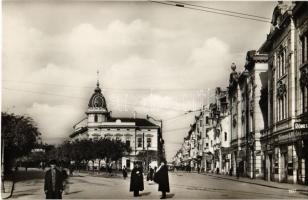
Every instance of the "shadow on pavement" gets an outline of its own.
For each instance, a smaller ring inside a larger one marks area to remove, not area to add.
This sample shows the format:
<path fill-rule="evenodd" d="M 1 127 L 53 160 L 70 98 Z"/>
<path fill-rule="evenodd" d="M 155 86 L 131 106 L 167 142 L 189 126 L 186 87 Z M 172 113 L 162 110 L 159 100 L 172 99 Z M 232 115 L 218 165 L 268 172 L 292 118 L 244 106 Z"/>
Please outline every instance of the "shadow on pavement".
<path fill-rule="evenodd" d="M 12 196 L 12 198 L 16 198 L 29 195 L 32 195 L 36 192 L 40 190 L 41 189 L 28 189 L 30 190 L 18 191 L 14 192 Z"/>
<path fill-rule="evenodd" d="M 147 196 L 151 194 L 151 192 L 144 192 L 139 194 L 142 196 Z"/>
<path fill-rule="evenodd" d="M 167 193 L 166 198 L 172 198 L 176 195 L 172 193 L 173 194 L 168 194 Z"/>
<path fill-rule="evenodd" d="M 79 193 L 83 191 L 84 190 L 77 190 L 79 191 L 75 191 L 69 192 L 66 194 L 64 195 L 67 195 Z"/>

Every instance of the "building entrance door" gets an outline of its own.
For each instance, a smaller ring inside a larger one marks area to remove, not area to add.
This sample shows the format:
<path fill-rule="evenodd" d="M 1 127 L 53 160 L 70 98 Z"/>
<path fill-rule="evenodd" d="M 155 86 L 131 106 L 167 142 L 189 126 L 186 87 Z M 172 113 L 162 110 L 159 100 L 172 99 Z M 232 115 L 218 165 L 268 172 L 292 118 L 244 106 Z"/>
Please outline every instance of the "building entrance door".
<path fill-rule="evenodd" d="M 271 154 L 269 154 L 269 163 L 270 161 L 269 168 L 269 178 L 270 176 L 269 180 L 272 181 L 274 181 L 274 173 L 275 175 L 273 164 L 274 166 L 273 162 L 274 164 L 273 159 L 273 155 Z"/>
<path fill-rule="evenodd" d="M 281 178 L 282 182 L 286 183 L 288 180 L 288 172 L 287 174 L 288 170 L 288 160 L 287 153 L 283 153 L 282 156 L 282 163 Z"/>

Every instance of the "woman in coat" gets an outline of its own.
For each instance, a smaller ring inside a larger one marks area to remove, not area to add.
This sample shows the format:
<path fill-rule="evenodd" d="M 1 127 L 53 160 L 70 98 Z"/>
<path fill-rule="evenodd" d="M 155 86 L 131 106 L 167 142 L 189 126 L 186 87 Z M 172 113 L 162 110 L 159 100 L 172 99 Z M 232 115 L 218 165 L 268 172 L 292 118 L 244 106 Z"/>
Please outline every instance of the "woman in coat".
<path fill-rule="evenodd" d="M 154 176 L 154 181 L 159 184 L 158 191 L 161 191 L 162 193 L 162 195 L 161 199 L 165 199 L 166 197 L 166 192 L 170 192 L 169 183 L 168 172 L 168 168 L 166 164 L 166 160 L 162 161 L 160 166 L 157 170 L 157 171 Z"/>
<path fill-rule="evenodd" d="M 140 167 L 138 163 L 136 163 L 135 162 L 134 167 L 131 173 L 130 187 L 130 191 L 132 191 L 134 192 L 134 196 L 140 196 L 139 193 L 139 191 L 143 191 L 144 189 L 143 176 L 143 172 L 141 167 Z"/>

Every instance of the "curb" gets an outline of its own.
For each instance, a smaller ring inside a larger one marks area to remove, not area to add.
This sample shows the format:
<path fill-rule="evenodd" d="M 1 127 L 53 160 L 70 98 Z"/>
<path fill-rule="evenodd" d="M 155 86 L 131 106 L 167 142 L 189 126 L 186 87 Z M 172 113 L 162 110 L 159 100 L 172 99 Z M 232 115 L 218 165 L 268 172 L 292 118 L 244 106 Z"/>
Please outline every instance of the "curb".
<path fill-rule="evenodd" d="M 274 186 L 260 183 L 245 181 L 246 180 L 241 180 L 230 178 L 220 176 L 216 176 L 211 174 L 203 174 L 201 175 L 205 175 L 219 178 L 224 179 L 240 182 L 251 184 L 259 185 L 262 186 L 272 188 L 284 190 L 293 190 L 301 192 L 308 192 L 308 190 L 303 189 L 289 188 L 291 189 L 280 187 Z"/>

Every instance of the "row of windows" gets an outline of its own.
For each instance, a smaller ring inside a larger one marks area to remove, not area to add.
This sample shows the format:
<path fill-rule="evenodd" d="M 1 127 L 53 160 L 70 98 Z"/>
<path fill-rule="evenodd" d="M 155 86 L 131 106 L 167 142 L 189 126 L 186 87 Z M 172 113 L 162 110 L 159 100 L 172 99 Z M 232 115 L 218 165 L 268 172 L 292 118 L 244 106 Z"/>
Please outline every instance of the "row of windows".
<path fill-rule="evenodd" d="M 144 146 L 143 141 L 144 140 L 140 137 L 138 137 L 137 140 L 137 147 L 140 148 Z M 147 146 L 145 147 L 151 147 L 152 145 L 152 138 L 148 137 L 147 136 L 146 142 Z"/>
<path fill-rule="evenodd" d="M 301 56 L 300 56 L 301 58 L 301 64 L 302 64 L 308 61 L 308 32 L 307 32 L 300 38 L 300 42 L 301 52 L 300 50 Z"/>
<path fill-rule="evenodd" d="M 277 121 L 279 121 L 287 118 L 287 107 L 288 109 L 287 102 L 287 95 L 285 95 L 281 98 L 278 98 L 277 101 Z"/>
<path fill-rule="evenodd" d="M 308 62 L 308 32 L 307 32 L 300 38 L 300 42 L 301 52 L 300 50 L 301 56 L 301 64 Z M 303 87 L 301 91 L 302 91 L 302 113 L 304 113 L 308 112 L 308 89 L 307 87 Z"/>
<path fill-rule="evenodd" d="M 278 79 L 284 75 L 286 74 L 286 49 L 282 49 L 277 56 L 276 62 L 277 70 L 277 79 Z"/>
<path fill-rule="evenodd" d="M 137 140 L 137 146 L 138 148 L 142 148 L 143 146 L 143 141 L 141 137 L 138 137 Z M 152 138 L 148 138 L 150 137 L 146 138 L 146 141 L 147 147 L 152 147 Z M 129 147 L 131 143 L 130 139 L 127 138 L 125 142 Z M 96 134 L 93 138 L 94 140 L 98 140 L 100 137 L 97 135 Z M 118 141 L 121 141 L 121 138 L 119 137 L 114 138 Z M 106 136 L 107 139 L 111 139 L 111 136 Z"/>
<path fill-rule="evenodd" d="M 276 72 L 277 76 L 277 80 L 286 74 L 286 49 L 284 48 L 280 50 L 277 55 L 276 60 L 277 71 Z M 279 121 L 287 118 L 287 97 L 286 92 L 282 97 L 278 98 L 277 99 L 277 112 L 276 116 L 278 122 Z"/>
<path fill-rule="evenodd" d="M 304 113 L 308 112 L 308 89 L 307 87 L 303 87 L 305 88 L 302 88 L 302 113 Z"/>

